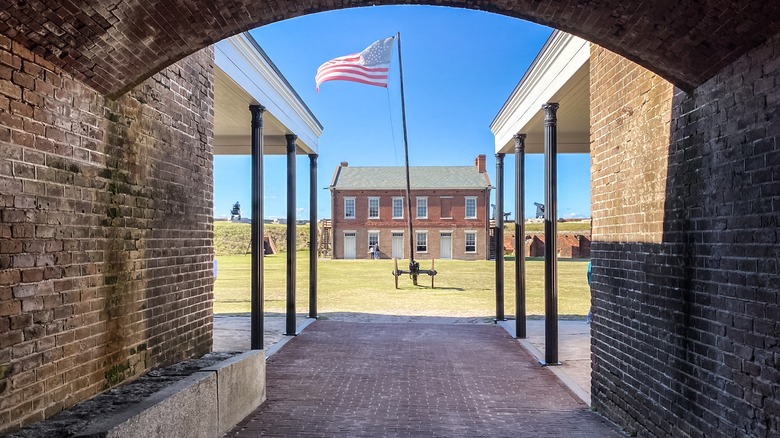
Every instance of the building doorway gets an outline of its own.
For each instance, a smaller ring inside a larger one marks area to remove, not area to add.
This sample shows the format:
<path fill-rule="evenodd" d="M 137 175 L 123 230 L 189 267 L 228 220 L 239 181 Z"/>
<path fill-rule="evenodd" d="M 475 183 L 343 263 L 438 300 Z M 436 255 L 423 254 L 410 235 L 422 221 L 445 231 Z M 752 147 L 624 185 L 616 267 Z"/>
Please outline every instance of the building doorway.
<path fill-rule="evenodd" d="M 356 232 L 344 232 L 344 259 L 356 259 Z"/>
<path fill-rule="evenodd" d="M 452 232 L 442 232 L 440 235 L 440 259 L 452 259 Z"/>
<path fill-rule="evenodd" d="M 392 232 L 392 257 L 395 258 L 400 259 L 404 258 L 404 232 Z"/>

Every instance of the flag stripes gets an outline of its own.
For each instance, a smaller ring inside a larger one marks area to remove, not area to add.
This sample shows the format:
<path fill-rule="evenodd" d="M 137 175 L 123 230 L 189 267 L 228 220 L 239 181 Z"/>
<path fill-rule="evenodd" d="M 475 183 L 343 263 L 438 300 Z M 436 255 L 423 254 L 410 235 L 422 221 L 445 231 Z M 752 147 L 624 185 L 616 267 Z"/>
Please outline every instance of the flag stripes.
<path fill-rule="evenodd" d="M 326 62 L 319 67 L 315 79 L 317 90 L 321 84 L 328 81 L 338 80 L 355 82 L 374 86 L 387 87 L 390 61 L 392 49 L 393 37 L 389 37 L 375 42 L 360 53 L 347 55 L 335 58 Z"/>

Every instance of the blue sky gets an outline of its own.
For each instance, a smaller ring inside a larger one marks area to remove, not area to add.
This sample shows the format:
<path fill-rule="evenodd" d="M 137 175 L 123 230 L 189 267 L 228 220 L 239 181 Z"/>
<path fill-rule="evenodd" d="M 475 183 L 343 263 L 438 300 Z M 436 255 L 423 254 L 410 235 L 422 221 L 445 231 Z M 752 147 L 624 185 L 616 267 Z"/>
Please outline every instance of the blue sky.
<path fill-rule="evenodd" d="M 471 165 L 478 154 L 486 154 L 491 181 L 495 184 L 495 160 L 494 141 L 489 125 L 551 33 L 551 29 L 528 22 L 499 15 L 462 9 L 425 6 L 384 6 L 347 9 L 305 16 L 257 28 L 251 32 L 325 128 L 319 144 L 318 218 L 330 218 L 330 194 L 327 188 L 337 165 L 344 160 L 355 166 L 403 165 L 404 159 L 397 58 L 395 52 L 388 89 L 347 82 L 326 82 L 316 94 L 314 79 L 317 67 L 329 59 L 361 51 L 376 40 L 401 32 L 407 122 L 411 165 Z M 215 156 L 214 217 L 228 217 L 232 203 L 240 201 L 244 215 L 250 216 L 250 161 L 248 156 Z M 560 154 L 559 158 L 558 211 L 561 217 L 590 217 L 590 188 L 589 157 L 585 154 Z M 286 217 L 286 156 L 266 156 L 265 161 L 265 214 L 267 218 Z M 534 202 L 543 202 L 543 155 L 532 154 L 526 157 L 526 217 L 535 214 Z M 309 218 L 309 159 L 302 156 L 297 161 L 297 214 L 300 219 Z M 514 155 L 507 155 L 505 161 L 505 210 L 514 213 Z"/>

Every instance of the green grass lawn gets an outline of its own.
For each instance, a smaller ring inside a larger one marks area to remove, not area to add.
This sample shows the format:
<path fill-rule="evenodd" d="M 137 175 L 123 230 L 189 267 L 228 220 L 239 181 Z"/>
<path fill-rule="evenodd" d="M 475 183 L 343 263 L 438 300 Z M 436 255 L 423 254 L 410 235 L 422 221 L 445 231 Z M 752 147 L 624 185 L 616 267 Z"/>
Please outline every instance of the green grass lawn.
<path fill-rule="evenodd" d="M 436 288 L 431 290 L 429 276 L 421 276 L 418 286 L 413 286 L 408 276 L 399 277 L 399 290 L 394 288 L 392 260 L 341 260 L 319 259 L 318 307 L 319 313 L 336 312 L 348 312 L 402 315 L 454 316 L 465 317 L 495 317 L 495 264 L 491 261 L 436 260 Z M 217 257 L 219 270 L 215 286 L 214 313 L 250 312 L 250 268 L 251 260 L 249 255 L 226 255 Z M 561 317 L 585 317 L 590 305 L 590 296 L 586 278 L 587 260 L 562 260 L 558 262 L 559 282 L 558 312 Z M 286 308 L 286 254 L 265 256 L 265 312 L 284 312 Z M 544 315 L 543 287 L 544 265 L 541 259 L 528 259 L 526 263 L 527 271 L 527 315 Z M 300 251 L 297 255 L 297 281 L 296 306 L 299 313 L 306 313 L 308 308 L 308 252 Z M 510 316 L 515 314 L 514 261 L 508 259 L 505 263 L 505 313 Z M 430 268 L 430 261 L 420 260 L 422 270 Z M 404 270 L 406 261 L 400 261 L 399 267 Z"/>

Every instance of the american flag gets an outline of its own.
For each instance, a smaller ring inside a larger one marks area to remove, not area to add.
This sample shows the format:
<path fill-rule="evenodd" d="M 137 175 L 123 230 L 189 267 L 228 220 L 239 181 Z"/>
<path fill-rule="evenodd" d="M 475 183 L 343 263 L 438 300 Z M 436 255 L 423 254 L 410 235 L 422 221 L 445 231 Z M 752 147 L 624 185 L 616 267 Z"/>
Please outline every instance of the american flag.
<path fill-rule="evenodd" d="M 319 67 L 315 78 L 317 92 L 321 83 L 334 80 L 350 81 L 387 88 L 389 67 L 394 37 L 389 37 L 375 42 L 359 53 L 343 56 L 327 61 Z"/>

